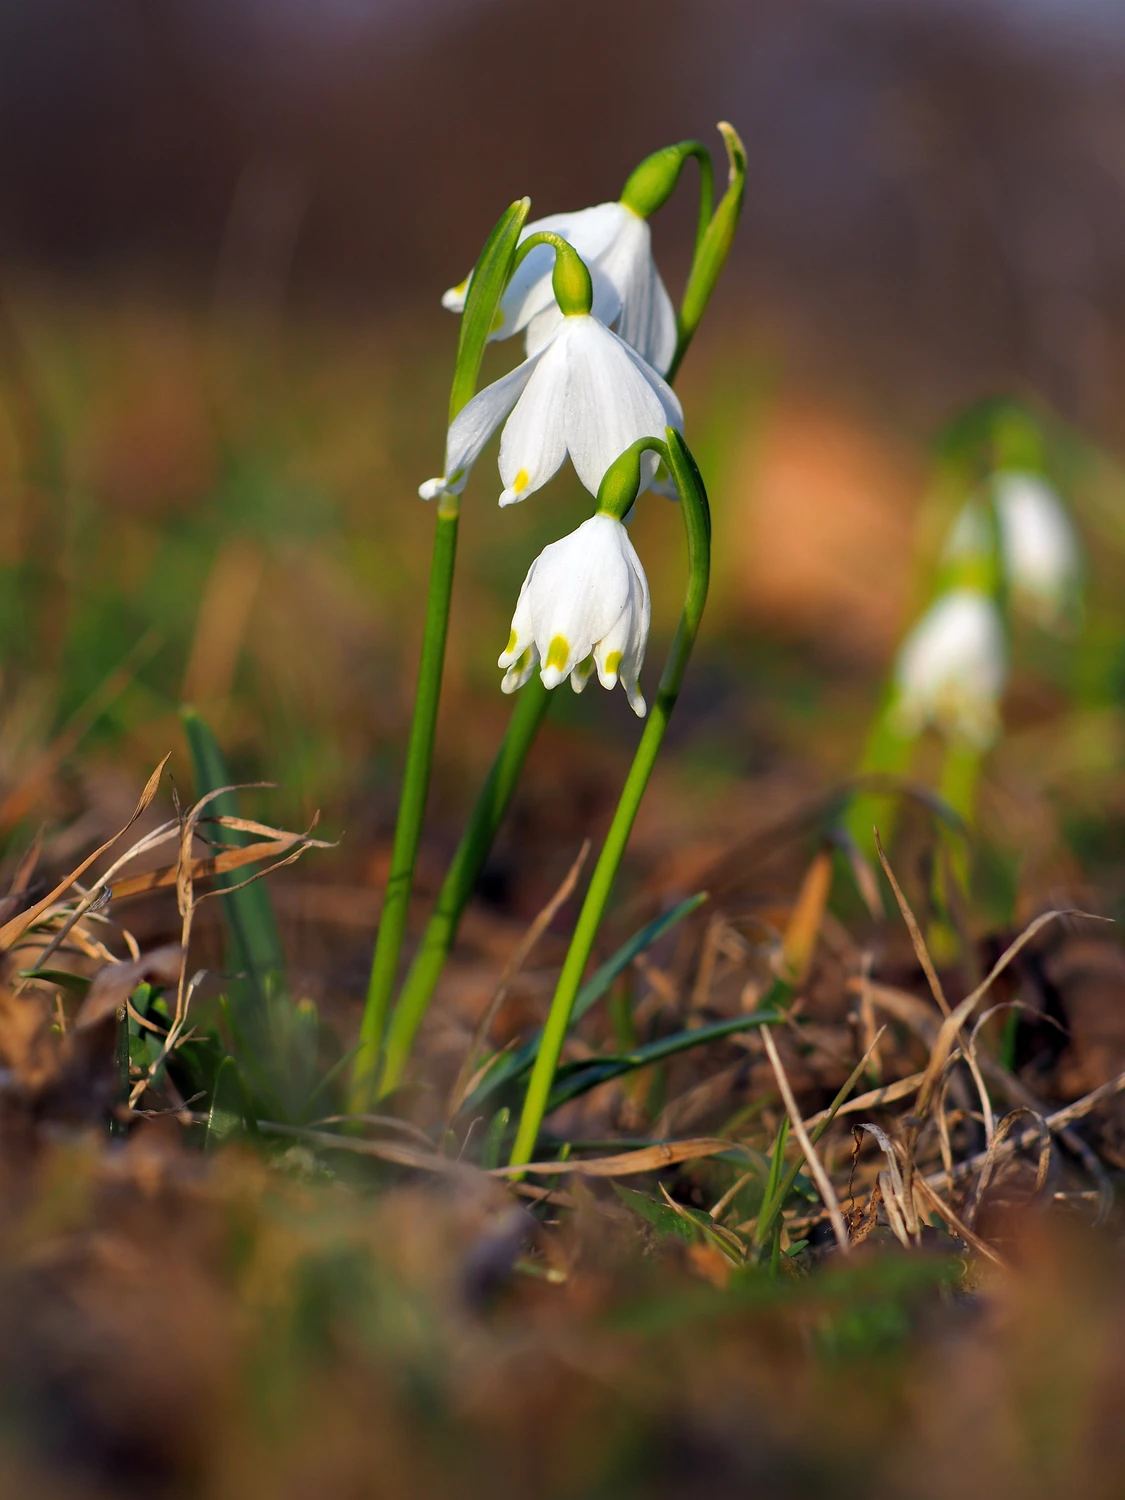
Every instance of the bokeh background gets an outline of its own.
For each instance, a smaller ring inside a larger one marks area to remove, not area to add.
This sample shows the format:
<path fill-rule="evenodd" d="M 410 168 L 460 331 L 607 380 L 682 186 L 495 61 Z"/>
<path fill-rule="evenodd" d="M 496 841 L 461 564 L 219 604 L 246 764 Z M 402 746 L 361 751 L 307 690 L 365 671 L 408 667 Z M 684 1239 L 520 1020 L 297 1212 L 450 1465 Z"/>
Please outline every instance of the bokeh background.
<path fill-rule="evenodd" d="M 317 972 L 329 921 L 339 990 L 358 995 L 389 844 L 418 643 L 432 519 L 415 486 L 439 468 L 456 326 L 437 300 L 468 268 L 502 207 L 526 191 L 537 214 L 613 198 L 634 162 L 657 146 L 734 121 L 750 152 L 745 217 L 727 273 L 680 379 L 689 435 L 713 495 L 715 584 L 697 659 L 633 848 L 632 882 L 670 891 L 853 772 L 897 640 L 916 609 L 929 539 L 918 540 L 935 439 L 968 403 L 1000 393 L 1023 397 L 1044 415 L 1054 477 L 1076 513 L 1091 562 L 1086 630 L 1075 642 L 1018 639 L 1007 727 L 984 786 L 984 825 L 1035 900 L 1059 886 L 1111 911 L 1125 899 L 1123 747 L 1125 264 L 1125 11 L 1112 0 L 573 0 L 564 7 L 495 0 L 37 0 L 3 0 L 0 29 L 0 829 L 13 859 L 40 823 L 58 860 L 122 818 L 142 776 L 168 748 L 185 795 L 190 782 L 176 709 L 193 700 L 217 729 L 239 776 L 278 783 L 254 807 L 278 821 L 321 819 L 341 847 L 277 887 L 296 964 Z M 590 502 L 565 479 L 501 516 L 492 462 L 481 462 L 469 488 L 421 895 L 433 889 L 509 713 L 494 666 L 521 578 L 538 549 L 583 518 Z M 605 824 L 637 733 L 622 694 L 560 695 L 482 888 L 482 902 L 517 922 L 537 911 L 587 835 Z M 650 684 L 677 616 L 684 569 L 676 511 L 653 497 L 634 526 L 655 596 Z M 655 222 L 656 253 L 674 292 L 688 265 L 695 184 L 689 179 Z"/>

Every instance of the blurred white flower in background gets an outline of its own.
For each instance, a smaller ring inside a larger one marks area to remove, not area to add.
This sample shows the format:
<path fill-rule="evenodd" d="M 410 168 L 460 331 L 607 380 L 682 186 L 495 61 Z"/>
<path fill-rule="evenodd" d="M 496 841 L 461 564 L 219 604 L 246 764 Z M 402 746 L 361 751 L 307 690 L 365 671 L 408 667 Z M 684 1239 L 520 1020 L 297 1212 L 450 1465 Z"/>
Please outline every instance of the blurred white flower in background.
<path fill-rule="evenodd" d="M 650 223 L 621 202 L 607 202 L 579 211 L 548 216 L 524 226 L 520 242 L 541 231 L 554 232 L 572 244 L 589 269 L 594 287 L 593 313 L 607 324 L 615 324 L 618 335 L 661 375 L 669 369 L 676 347 L 677 333 L 674 307 L 653 260 Z M 553 251 L 548 244 L 533 248 L 514 274 L 499 305 L 503 321 L 490 337 L 501 340 L 526 329 L 526 352 L 529 357 L 542 349 L 557 329 L 562 317 L 552 290 Z M 444 293 L 441 304 L 452 312 L 463 312 L 469 278 Z"/>
<path fill-rule="evenodd" d="M 595 666 L 602 686 L 611 690 L 620 679 L 633 710 L 642 718 L 647 710 L 637 682 L 645 654 L 651 618 L 649 590 L 644 570 L 623 524 L 612 516 L 597 513 L 571 534 L 546 547 L 527 572 L 514 613 L 509 641 L 497 664 L 506 671 L 501 688 L 511 694 L 524 684 L 540 663 L 543 685 L 553 689 L 569 676 L 574 691 L 582 692 Z"/>
<path fill-rule="evenodd" d="M 916 734 L 929 724 L 982 750 L 993 741 L 999 729 L 999 704 L 1007 678 L 1007 655 L 1004 627 L 999 608 L 989 595 L 967 588 L 956 588 L 938 597 L 904 640 L 896 662 L 895 677 L 898 695 L 892 711 L 902 733 Z"/>
<path fill-rule="evenodd" d="M 1003 567 L 1014 602 L 1027 610 L 1045 627 L 1056 628 L 1076 611 L 1082 575 L 1082 560 L 1078 540 L 1067 510 L 1054 488 L 1038 474 L 1009 471 L 996 474 L 993 484 Z"/>

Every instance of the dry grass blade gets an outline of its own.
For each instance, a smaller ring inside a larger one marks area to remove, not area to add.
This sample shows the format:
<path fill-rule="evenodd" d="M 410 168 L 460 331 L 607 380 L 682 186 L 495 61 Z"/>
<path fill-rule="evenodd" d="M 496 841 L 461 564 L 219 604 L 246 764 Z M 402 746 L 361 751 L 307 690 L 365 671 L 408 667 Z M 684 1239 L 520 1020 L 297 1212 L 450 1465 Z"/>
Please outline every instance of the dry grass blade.
<path fill-rule="evenodd" d="M 1050 1162 L 1051 1135 L 1043 1117 L 1034 1110 L 1022 1106 L 1011 1112 L 1004 1118 L 990 1143 L 979 1175 L 966 1204 L 964 1218 L 970 1229 L 975 1225 L 976 1215 L 995 1171 L 999 1151 L 1020 1117 L 1027 1116 L 1033 1119 L 1040 1138 L 1040 1156 L 1035 1185 L 1031 1197 L 1033 1201 L 1039 1195 L 1046 1180 Z"/>
<path fill-rule="evenodd" d="M 884 872 L 890 884 L 912 942 L 917 959 L 926 977 L 936 1001 L 945 1016 L 949 1016 L 950 1008 L 915 916 L 893 872 L 882 845 L 878 830 L 874 829 L 874 835 L 878 856 Z"/>
<path fill-rule="evenodd" d="M 1092 920 L 1105 920 L 1077 910 L 1049 910 L 1032 921 L 999 958 L 981 984 L 948 1015 L 937 1035 L 919 1094 L 917 1117 L 924 1119 L 929 1109 L 935 1085 L 943 1071 L 958 1032 L 993 983 L 1027 944 L 1050 922 L 1061 917 L 1086 917 Z"/>
<path fill-rule="evenodd" d="M 478 1055 L 488 1036 L 497 1013 L 513 981 L 561 907 L 573 893 L 591 846 L 587 838 L 558 889 L 534 920 L 506 963 L 494 990 L 478 1021 L 464 1059 L 448 1098 L 446 1110 L 447 1123 L 453 1119 L 471 1093 L 477 1077 L 475 1066 Z"/>
<path fill-rule="evenodd" d="M 852 872 L 853 878 L 869 915 L 874 923 L 881 924 L 885 918 L 876 874 L 872 866 L 846 828 L 839 826 L 833 830 L 832 837 L 834 844 L 842 850 Z"/>
<path fill-rule="evenodd" d="M 0 950 L 8 949 L 45 913 L 96 860 L 115 844 L 146 811 L 155 796 L 164 769 L 170 756 L 165 756 L 150 777 L 134 811 L 126 824 L 114 835 L 90 854 L 47 895 L 27 910 L 12 918 L 0 928 Z"/>
<path fill-rule="evenodd" d="M 499 1178 L 521 1173 L 544 1175 L 579 1174 L 596 1177 L 610 1177 L 648 1172 L 732 1150 L 732 1141 L 712 1138 L 702 1138 L 647 1147 L 609 1157 L 533 1163 L 517 1167 L 497 1167 L 486 1174 Z M 433 1150 L 424 1151 L 397 1142 L 372 1140 L 259 1119 L 256 1126 L 263 1134 L 289 1136 L 322 1147 L 371 1156 L 399 1165 L 433 1172 L 450 1173 L 472 1169 Z M 205 1121 L 205 1116 L 191 1116 L 193 1120 Z"/>
<path fill-rule="evenodd" d="M 832 1183 L 808 1135 L 769 1027 L 763 1027 L 761 1033 L 793 1130 L 827 1210 L 839 1247 L 844 1254 L 849 1253 L 850 1247 L 846 1224 Z"/>
<path fill-rule="evenodd" d="M 453 1159 L 442 1156 L 435 1151 L 424 1151 L 393 1141 L 373 1140 L 258 1119 L 256 1126 L 261 1133 L 305 1141 L 315 1146 L 369 1156 L 397 1165 L 438 1173 L 452 1173 L 469 1170 Z M 201 1123 L 205 1123 L 206 1116 L 192 1116 Z"/>
<path fill-rule="evenodd" d="M 927 1204 L 943 1218 L 951 1231 L 983 1257 L 1000 1267 L 1005 1265 L 1003 1258 L 960 1219 L 953 1209 L 944 1201 L 922 1176 L 915 1174 L 913 1186 Z"/>
<path fill-rule="evenodd" d="M 831 888 L 833 868 L 830 850 L 821 849 L 813 859 L 805 873 L 785 931 L 782 949 L 782 977 L 796 989 L 804 983 L 810 969 Z"/>
<path fill-rule="evenodd" d="M 499 1167 L 491 1170 L 490 1175 L 502 1177 L 527 1172 L 542 1175 L 578 1173 L 594 1177 L 614 1177 L 658 1170 L 688 1161 L 714 1156 L 736 1148 L 730 1139 L 699 1138 L 654 1145 L 606 1157 L 533 1163 L 515 1167 Z"/>
<path fill-rule="evenodd" d="M 896 1146 L 881 1128 L 871 1123 L 853 1125 L 853 1133 L 859 1141 L 866 1132 L 874 1138 L 882 1151 L 887 1163 L 887 1168 L 878 1174 L 877 1182 L 892 1231 L 906 1249 L 917 1243 L 920 1229 L 912 1188 L 905 1180 Z"/>
<path fill-rule="evenodd" d="M 178 981 L 183 952 L 178 945 L 169 945 L 156 949 L 135 962 L 107 964 L 95 975 L 74 1021 L 75 1030 L 89 1029 L 117 1013 L 125 1004 L 138 984 L 155 980 L 164 988 Z"/>
<path fill-rule="evenodd" d="M 918 1090 L 925 1076 L 924 1072 L 917 1072 L 895 1082 L 867 1092 L 843 1103 L 835 1112 L 836 1117 L 879 1107 L 907 1097 Z M 819 1111 L 804 1121 L 808 1129 L 814 1127 L 831 1117 L 831 1108 Z"/>
<path fill-rule="evenodd" d="M 334 842 L 309 838 L 307 834 L 281 833 L 277 830 L 269 830 L 275 836 L 252 845 L 227 850 L 223 853 L 191 861 L 191 879 L 196 882 L 249 865 L 260 860 L 288 854 L 298 843 L 304 848 L 335 848 Z M 179 869 L 178 864 L 119 881 L 113 888 L 114 904 L 175 885 Z"/>
<path fill-rule="evenodd" d="M 734 1182 L 722 1195 L 708 1212 L 712 1220 L 718 1223 L 726 1210 L 744 1187 L 758 1176 L 754 1170 L 740 1175 Z"/>
<path fill-rule="evenodd" d="M 1052 1134 L 1059 1134 L 1070 1125 L 1090 1113 L 1100 1104 L 1125 1090 L 1125 1070 L 1112 1079 L 1074 1102 L 1044 1117 L 1043 1123 Z M 970 1175 L 982 1167 L 990 1152 L 984 1151 L 955 1165 L 951 1174 L 944 1172 L 930 1175 L 926 1180 L 932 1185 Z M 1029 1144 L 1038 1136 L 1039 1132 L 1036 1128 L 1021 1133 L 1017 1136 L 1011 1135 L 993 1149 L 998 1160 Z"/>
<path fill-rule="evenodd" d="M 28 848 L 21 857 L 11 884 L 9 894 L 14 896 L 23 894 L 29 887 L 41 853 L 44 834 L 44 830 L 41 825 Z"/>

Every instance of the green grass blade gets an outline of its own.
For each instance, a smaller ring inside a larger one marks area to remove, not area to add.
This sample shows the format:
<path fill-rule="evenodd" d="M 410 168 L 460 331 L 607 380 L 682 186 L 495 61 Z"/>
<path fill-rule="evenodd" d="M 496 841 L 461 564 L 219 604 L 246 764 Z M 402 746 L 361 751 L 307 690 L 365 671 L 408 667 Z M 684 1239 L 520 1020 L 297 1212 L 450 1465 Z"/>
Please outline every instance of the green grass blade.
<path fill-rule="evenodd" d="M 221 1063 L 216 1074 L 206 1131 L 205 1150 L 212 1151 L 246 1130 L 247 1111 L 245 1093 L 236 1061 L 228 1055 Z"/>
<path fill-rule="evenodd" d="M 600 1057 L 562 1066 L 556 1076 L 558 1081 L 549 1098 L 547 1109 L 552 1110 L 605 1082 L 664 1060 L 669 1057 L 740 1032 L 784 1020 L 784 1015 L 777 1011 L 758 1011 L 706 1026 L 676 1033 L 639 1047 L 627 1054 Z"/>
<path fill-rule="evenodd" d="M 256 881 L 230 893 L 221 903 L 229 940 L 229 960 L 232 970 L 246 975 L 262 1002 L 266 999 L 269 976 L 284 974 L 285 961 L 279 931 L 268 890 L 263 881 Z M 187 706 L 180 711 L 192 761 L 197 798 L 220 787 L 231 785 L 232 778 L 219 745 L 209 726 L 195 710 Z M 207 837 L 218 843 L 242 848 L 252 842 L 251 836 L 240 831 L 205 827 Z M 237 796 L 232 790 L 214 799 L 207 810 L 215 816 L 239 816 Z M 242 871 L 221 874 L 214 878 L 216 887 L 230 889 L 246 877 Z"/>
<path fill-rule="evenodd" d="M 633 960 L 708 899 L 707 892 L 698 892 L 659 916 L 631 936 L 583 985 L 576 998 L 572 1015 L 572 1024 L 584 1016 L 609 989 L 615 979 Z M 541 1030 L 526 1043 L 493 1066 L 460 1112 L 476 1111 L 499 1089 L 526 1073 L 537 1056 L 543 1034 Z"/>

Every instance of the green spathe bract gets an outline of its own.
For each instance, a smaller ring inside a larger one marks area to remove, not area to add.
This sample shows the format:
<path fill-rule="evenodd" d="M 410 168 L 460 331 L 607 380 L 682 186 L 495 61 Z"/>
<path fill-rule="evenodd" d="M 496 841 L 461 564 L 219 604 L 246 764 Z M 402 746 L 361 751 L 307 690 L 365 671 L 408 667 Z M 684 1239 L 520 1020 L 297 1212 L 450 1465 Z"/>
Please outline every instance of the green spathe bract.
<path fill-rule="evenodd" d="M 745 150 L 738 134 L 729 123 L 721 122 L 719 126 L 728 155 L 728 186 L 706 228 L 700 234 L 679 315 L 679 337 L 676 353 L 667 377 L 671 381 L 676 373 L 702 317 L 728 256 L 741 213 L 745 190 L 746 160 Z"/>

